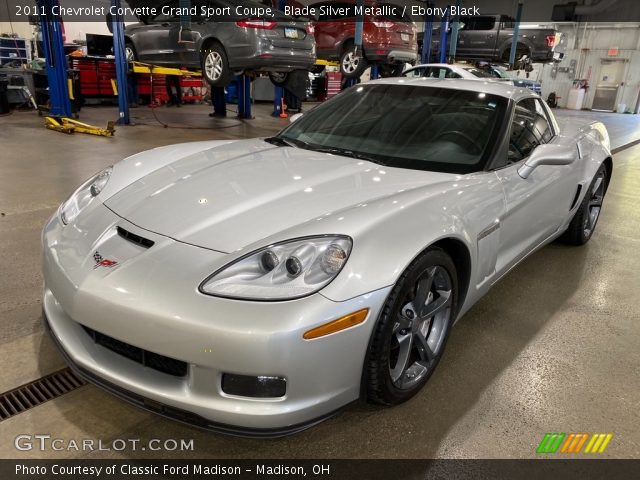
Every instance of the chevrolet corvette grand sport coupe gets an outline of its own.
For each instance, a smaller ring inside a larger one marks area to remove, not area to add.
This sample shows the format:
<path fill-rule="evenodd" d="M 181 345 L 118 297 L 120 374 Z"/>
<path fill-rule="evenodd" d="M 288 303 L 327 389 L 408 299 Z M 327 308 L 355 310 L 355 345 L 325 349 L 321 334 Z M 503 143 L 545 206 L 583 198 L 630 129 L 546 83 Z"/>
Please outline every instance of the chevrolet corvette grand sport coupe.
<path fill-rule="evenodd" d="M 276 436 L 296 432 L 316 423 L 360 397 L 386 406 L 404 402 L 420 391 L 440 361 L 453 324 L 503 276 L 533 251 L 558 237 L 573 245 L 585 244 L 594 233 L 612 171 L 608 134 L 600 122 L 562 132 L 544 101 L 530 91 L 491 81 L 393 78 L 354 86 L 299 118 L 274 137 L 248 140 L 196 142 L 159 148 L 130 157 L 90 178 L 60 207 L 43 231 L 45 289 L 43 306 L 46 325 L 71 366 L 84 378 L 135 404 L 174 419 L 230 434 Z"/>

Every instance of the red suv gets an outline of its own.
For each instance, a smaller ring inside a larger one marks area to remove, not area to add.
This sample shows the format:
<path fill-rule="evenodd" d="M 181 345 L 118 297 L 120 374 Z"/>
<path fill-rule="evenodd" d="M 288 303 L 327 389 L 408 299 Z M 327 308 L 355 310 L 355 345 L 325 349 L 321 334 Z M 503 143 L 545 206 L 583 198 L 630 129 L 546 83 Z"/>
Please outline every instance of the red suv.
<path fill-rule="evenodd" d="M 356 50 L 354 41 L 356 22 L 355 12 L 356 0 L 330 0 L 309 5 L 316 11 L 314 22 L 317 57 L 324 60 L 339 61 L 342 74 L 346 77 L 359 77 L 369 64 L 378 64 L 385 76 L 401 74 L 405 63 L 415 63 L 417 56 L 416 26 L 408 15 L 403 16 L 403 7 L 373 0 L 364 0 L 365 7 L 375 7 L 377 15 L 364 15 L 362 49 Z"/>

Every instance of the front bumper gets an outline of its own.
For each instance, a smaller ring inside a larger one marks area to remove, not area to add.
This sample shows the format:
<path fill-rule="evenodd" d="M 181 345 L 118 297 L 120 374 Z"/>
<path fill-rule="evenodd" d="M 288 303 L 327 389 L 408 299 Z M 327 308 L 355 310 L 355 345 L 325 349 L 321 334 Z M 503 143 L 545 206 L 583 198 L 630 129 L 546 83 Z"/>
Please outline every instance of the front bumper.
<path fill-rule="evenodd" d="M 186 244 L 142 230 L 117 216 L 104 206 L 98 205 L 74 224 L 64 227 L 55 216 L 43 231 L 45 288 L 43 306 L 48 328 L 69 363 L 86 379 L 137 405 L 178 420 L 226 433 L 263 436 L 276 436 L 299 431 L 325 418 L 343 406 L 359 398 L 362 369 L 372 328 L 388 293 L 388 287 L 344 302 L 334 302 L 318 294 L 294 301 L 261 303 L 231 300 L 207 296 L 196 291 L 200 281 L 226 261 L 226 255 Z M 173 376 L 146 366 L 95 343 L 82 325 L 127 344 L 187 363 L 186 376 Z M 221 390 L 222 373 L 254 376 L 275 375 L 286 378 L 286 393 L 283 397 L 262 399 L 229 395 Z M 303 332 L 326 322 L 365 307 L 371 311 L 363 324 L 310 342 L 302 338 Z M 114 234 L 117 225 L 152 240 L 155 246 L 145 250 Z M 109 268 L 94 268 L 96 251 L 105 258 L 115 259 L 119 263 Z"/>

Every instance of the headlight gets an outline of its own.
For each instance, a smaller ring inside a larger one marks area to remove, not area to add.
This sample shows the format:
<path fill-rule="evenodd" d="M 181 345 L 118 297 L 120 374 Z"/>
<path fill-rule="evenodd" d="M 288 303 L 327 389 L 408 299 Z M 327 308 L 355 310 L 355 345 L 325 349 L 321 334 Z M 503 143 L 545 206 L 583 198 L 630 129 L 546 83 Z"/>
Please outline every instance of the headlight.
<path fill-rule="evenodd" d="M 319 291 L 336 277 L 346 263 L 352 247 L 352 240 L 345 236 L 330 235 L 290 240 L 271 245 L 244 256 L 219 270 L 206 279 L 200 286 L 200 291 L 205 294 L 230 298 L 265 301 L 288 300 L 303 297 Z"/>
<path fill-rule="evenodd" d="M 60 213 L 62 222 L 66 225 L 73 221 L 84 208 L 89 205 L 92 200 L 99 195 L 106 185 L 112 172 L 112 167 L 108 167 L 88 180 L 72 194 L 68 200 L 61 205 Z"/>

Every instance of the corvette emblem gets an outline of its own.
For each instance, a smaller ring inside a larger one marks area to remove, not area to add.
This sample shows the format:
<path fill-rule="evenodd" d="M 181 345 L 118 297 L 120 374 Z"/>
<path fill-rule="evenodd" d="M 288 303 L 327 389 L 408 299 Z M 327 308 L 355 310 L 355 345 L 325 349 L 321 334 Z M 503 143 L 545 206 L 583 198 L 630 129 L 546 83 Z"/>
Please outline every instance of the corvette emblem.
<path fill-rule="evenodd" d="M 96 250 L 93 256 L 93 257 L 95 261 L 94 269 L 97 269 L 99 267 L 104 267 L 109 268 L 113 267 L 119 263 L 117 261 L 103 258 L 101 254 L 97 251 Z"/>

